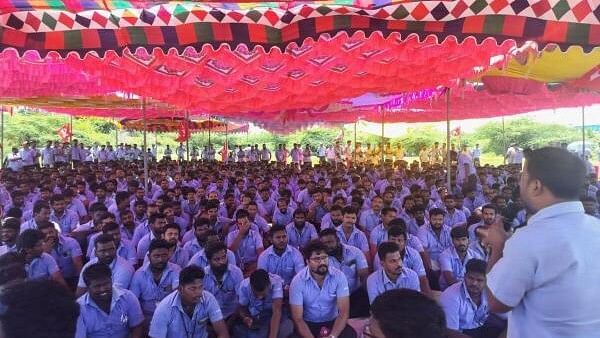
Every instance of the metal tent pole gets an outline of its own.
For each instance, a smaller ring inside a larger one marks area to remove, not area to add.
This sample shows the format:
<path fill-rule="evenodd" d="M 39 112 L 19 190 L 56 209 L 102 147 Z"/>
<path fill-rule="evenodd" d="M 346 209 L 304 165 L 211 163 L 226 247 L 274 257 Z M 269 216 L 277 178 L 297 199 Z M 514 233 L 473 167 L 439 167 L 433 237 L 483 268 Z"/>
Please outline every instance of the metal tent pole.
<path fill-rule="evenodd" d="M 586 153 L 586 144 L 585 125 L 585 106 L 582 106 L 581 108 L 582 120 L 582 156 L 585 161 Z"/>
<path fill-rule="evenodd" d="M 145 96 L 142 100 L 142 104 L 143 122 L 144 126 L 143 137 L 143 145 L 144 143 L 143 150 L 144 172 L 144 189 L 147 190 L 148 188 L 149 177 L 148 176 L 148 164 L 147 141 L 147 130 L 146 107 L 146 100 Z"/>
<path fill-rule="evenodd" d="M 228 137 L 228 125 L 226 122 L 225 135 L 225 143 L 227 146 L 226 150 L 225 148 L 224 148 L 227 153 L 229 152 Z M 228 154 L 224 156 L 226 156 L 227 160 L 229 160 L 229 156 Z M 222 153 L 222 157 L 223 159 L 223 155 Z"/>
<path fill-rule="evenodd" d="M 381 145 L 380 149 L 381 155 L 381 166 L 383 170 L 385 162 L 384 145 L 385 141 L 384 137 L 385 115 L 385 109 L 381 108 L 380 107 L 381 111 L 382 122 L 381 125 Z"/>
<path fill-rule="evenodd" d="M 70 115 L 70 130 L 69 141 L 71 144 L 73 137 L 73 117 L 74 116 Z"/>
<path fill-rule="evenodd" d="M 210 146 L 211 142 L 211 130 L 212 128 L 211 117 L 209 114 L 208 123 L 208 143 Z"/>
<path fill-rule="evenodd" d="M 186 140 L 186 161 L 190 162 L 189 161 L 189 154 L 190 156 L 189 147 L 189 139 L 191 135 L 188 134 L 190 134 L 189 121 L 189 111 L 186 111 L 186 122 L 185 120 L 188 136 Z"/>
<path fill-rule="evenodd" d="M 0 168 L 3 168 L 4 160 L 4 108 L 3 106 L 0 112 L 0 162 Z"/>
<path fill-rule="evenodd" d="M 115 114 L 113 114 L 113 120 L 115 128 L 115 151 L 118 145 L 118 132 L 119 134 L 117 122 Z"/>
<path fill-rule="evenodd" d="M 356 166 L 356 161 L 357 139 L 357 121 L 355 121 L 354 126 L 354 146 L 355 148 L 353 152 L 353 161 Z"/>
<path fill-rule="evenodd" d="M 446 134 L 447 147 L 446 152 L 447 150 L 446 158 L 447 156 L 447 187 L 449 194 L 451 191 L 451 155 L 450 148 L 451 150 L 450 141 L 451 143 L 450 136 L 450 88 L 446 88 L 446 128 L 447 136 Z"/>
<path fill-rule="evenodd" d="M 503 115 L 502 120 L 502 136 L 503 146 L 503 150 L 505 153 L 507 149 L 506 144 L 505 127 L 505 120 Z M 506 156 L 504 156 L 503 159 L 503 163 L 505 166 L 506 162 Z"/>

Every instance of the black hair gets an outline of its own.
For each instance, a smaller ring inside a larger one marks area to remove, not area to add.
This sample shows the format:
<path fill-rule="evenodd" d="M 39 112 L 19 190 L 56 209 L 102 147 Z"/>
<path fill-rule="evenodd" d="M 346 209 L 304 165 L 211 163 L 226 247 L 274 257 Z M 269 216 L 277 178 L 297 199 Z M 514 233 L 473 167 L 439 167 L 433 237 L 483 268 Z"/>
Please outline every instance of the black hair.
<path fill-rule="evenodd" d="M 50 201 L 50 205 L 52 205 L 56 202 L 59 201 L 63 201 L 65 200 L 65 196 L 62 194 L 56 194 L 52 196 L 51 195 Z"/>
<path fill-rule="evenodd" d="M 342 208 L 342 212 L 345 216 L 347 214 L 351 214 L 358 215 L 358 213 L 356 209 L 350 206 L 349 206 Z"/>
<path fill-rule="evenodd" d="M 50 228 L 54 228 L 54 223 L 53 223 L 49 221 L 40 221 L 42 222 L 38 222 L 37 226 L 37 230 L 42 230 Z"/>
<path fill-rule="evenodd" d="M 179 285 L 182 286 L 187 285 L 193 283 L 197 280 L 203 280 L 205 275 L 204 270 L 194 265 L 190 265 L 181 270 L 180 274 L 179 275 Z"/>
<path fill-rule="evenodd" d="M 73 295 L 63 287 L 53 280 L 36 280 L 16 284 L 6 288 L 0 296 L 0 302 L 6 310 L 0 314 L 0 320 L 5 337 L 10 338 L 26 337 L 31 338 L 72 338 L 75 334 L 77 319 L 79 315 L 80 308 Z"/>
<path fill-rule="evenodd" d="M 20 223 L 19 219 L 12 217 L 7 217 L 9 218 L 5 218 L 0 227 L 0 228 L 4 228 L 14 230 L 18 232 L 20 231 Z"/>
<path fill-rule="evenodd" d="M 403 236 L 403 237 L 406 241 L 407 237 L 406 231 L 405 227 L 397 225 L 394 225 L 390 227 L 387 232 L 388 236 L 388 238 L 393 237 Z"/>
<path fill-rule="evenodd" d="M 47 209 L 50 210 L 50 208 L 48 204 L 46 202 L 42 201 L 38 201 L 34 204 L 33 209 L 33 215 L 35 215 L 42 211 L 43 209 Z"/>
<path fill-rule="evenodd" d="M 123 201 L 128 200 L 130 196 L 129 192 L 125 191 L 120 191 L 115 194 L 115 201 L 117 205 L 121 203 Z"/>
<path fill-rule="evenodd" d="M 148 253 L 149 254 L 153 253 L 151 252 L 158 249 L 167 249 L 167 250 L 171 248 L 171 244 L 165 240 L 163 239 L 155 239 L 150 242 Z"/>
<path fill-rule="evenodd" d="M 109 231 L 117 230 L 118 228 L 120 231 L 120 226 L 115 222 L 109 222 L 105 224 L 102 229 L 102 233 L 105 234 Z"/>
<path fill-rule="evenodd" d="M 331 213 L 333 211 L 342 211 L 343 209 L 342 207 L 336 204 L 335 204 L 333 205 L 332 205 L 329 211 Z"/>
<path fill-rule="evenodd" d="M 384 260 L 387 254 L 396 252 L 400 252 L 400 248 L 398 244 L 394 242 L 390 241 L 383 241 L 379 246 L 377 250 L 377 253 L 381 261 L 385 261 Z"/>
<path fill-rule="evenodd" d="M 277 232 L 282 231 L 287 233 L 285 226 L 281 225 L 274 225 L 270 228 L 269 232 L 269 236 L 271 237 Z"/>
<path fill-rule="evenodd" d="M 398 226 L 401 227 L 406 230 L 406 222 L 401 218 L 396 218 L 391 221 L 390 220 L 389 226 L 392 227 Z"/>
<path fill-rule="evenodd" d="M 104 211 L 107 212 L 108 210 L 106 206 L 103 203 L 99 202 L 95 202 L 97 203 L 93 203 L 89 208 L 89 212 L 92 213 L 100 211 Z"/>
<path fill-rule="evenodd" d="M 444 311 L 434 300 L 424 295 L 417 291 L 408 289 L 393 289 L 380 294 L 374 301 L 371 306 L 372 317 L 377 321 L 385 337 L 404 338 L 442 338 L 446 337 L 446 323 Z"/>
<path fill-rule="evenodd" d="M 485 275 L 487 269 L 487 265 L 486 261 L 479 259 L 470 259 L 467 263 L 465 267 L 467 273 L 471 272 L 475 273 L 479 273 Z"/>
<path fill-rule="evenodd" d="M 7 211 L 5 216 L 8 217 L 17 219 L 21 219 L 23 213 L 21 209 L 17 207 L 12 207 Z"/>
<path fill-rule="evenodd" d="M 239 220 L 243 218 L 248 218 L 249 216 L 249 214 L 247 210 L 243 209 L 239 209 L 236 214 L 236 220 Z"/>
<path fill-rule="evenodd" d="M 450 233 L 452 239 L 468 238 L 469 237 L 468 230 L 463 226 L 453 227 Z"/>
<path fill-rule="evenodd" d="M 205 250 L 205 254 L 208 260 L 212 260 L 213 256 L 217 253 L 221 251 L 226 251 L 227 253 L 227 246 L 221 241 L 213 241 L 215 242 L 211 242 L 207 243 Z M 227 262 L 230 263 L 232 262 Z"/>
<path fill-rule="evenodd" d="M 16 244 L 18 252 L 24 249 L 30 249 L 36 246 L 39 241 L 45 239 L 45 235 L 40 231 L 36 229 L 27 229 L 19 235 Z"/>
<path fill-rule="evenodd" d="M 434 208 L 429 211 L 429 213 L 430 217 L 436 215 L 440 215 L 445 216 L 445 214 L 446 214 L 444 210 L 439 208 Z"/>
<path fill-rule="evenodd" d="M 545 147 L 535 150 L 528 150 L 524 152 L 526 172 L 530 179 L 537 179 L 557 198 L 574 200 L 578 198 L 580 190 L 585 184 L 587 178 L 585 165 L 583 161 L 575 155 L 564 149 L 551 147 Z"/>
<path fill-rule="evenodd" d="M 148 224 L 152 225 L 153 224 L 155 223 L 157 219 L 163 219 L 167 217 L 162 213 L 158 212 L 160 213 L 151 214 L 148 220 Z"/>
<path fill-rule="evenodd" d="M 321 238 L 327 236 L 335 236 L 337 239 L 337 233 L 335 229 L 333 228 L 328 228 L 321 230 L 319 233 L 319 238 Z"/>
<path fill-rule="evenodd" d="M 491 204 L 487 204 L 483 206 L 482 206 L 481 210 L 483 211 L 485 209 L 489 209 L 494 210 L 495 213 L 499 212 L 498 211 L 497 207 L 495 205 Z"/>
<path fill-rule="evenodd" d="M 180 234 L 181 230 L 181 229 L 177 223 L 168 223 L 163 229 L 163 233 L 166 232 L 167 229 L 176 229 Z"/>
<path fill-rule="evenodd" d="M 305 217 L 307 216 L 307 212 L 303 209 L 301 208 L 297 208 L 299 209 L 294 210 L 293 215 L 294 219 L 297 215 L 301 214 L 305 216 Z"/>
<path fill-rule="evenodd" d="M 267 289 L 270 285 L 270 278 L 268 272 L 263 269 L 257 269 L 251 274 L 249 279 L 252 289 L 258 292 L 261 292 Z"/>
<path fill-rule="evenodd" d="M 28 277 L 25 268 L 25 264 L 22 256 L 15 252 L 9 252 L 3 255 L 0 255 L 0 286 L 4 285 L 12 281 L 19 280 L 24 280 Z"/>
<path fill-rule="evenodd" d="M 382 215 L 384 215 L 390 212 L 397 212 L 395 208 L 391 207 L 384 207 L 381 212 Z"/>
<path fill-rule="evenodd" d="M 206 205 L 206 210 L 217 209 L 219 208 L 219 201 L 217 200 L 209 200 Z"/>
<path fill-rule="evenodd" d="M 194 228 L 200 227 L 203 226 L 209 226 L 210 224 L 210 220 L 207 218 L 203 217 L 199 217 L 198 219 L 197 217 L 194 223 Z"/>
<path fill-rule="evenodd" d="M 113 236 L 106 234 L 102 234 L 95 238 L 94 247 L 95 247 L 99 244 L 105 244 L 110 242 L 115 244 L 115 246 L 116 248 L 116 243 L 113 242 L 115 241 L 114 240 Z"/>
<path fill-rule="evenodd" d="M 327 252 L 327 248 L 326 247 L 320 240 L 316 239 L 314 239 L 307 243 L 303 250 L 302 249 L 303 255 L 305 260 L 309 260 L 309 259 L 313 253 L 318 252 Z"/>
<path fill-rule="evenodd" d="M 112 278 L 112 274 L 111 270 L 109 266 L 103 263 L 98 262 L 90 265 L 82 272 L 82 276 L 85 283 L 88 288 L 92 282 L 104 278 Z"/>

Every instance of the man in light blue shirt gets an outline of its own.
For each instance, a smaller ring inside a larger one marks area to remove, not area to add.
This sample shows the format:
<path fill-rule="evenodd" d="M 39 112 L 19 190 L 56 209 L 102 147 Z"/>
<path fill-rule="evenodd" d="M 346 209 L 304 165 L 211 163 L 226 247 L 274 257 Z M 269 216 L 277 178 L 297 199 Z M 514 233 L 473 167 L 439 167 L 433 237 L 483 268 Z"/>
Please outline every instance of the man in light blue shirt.
<path fill-rule="evenodd" d="M 350 318 L 365 317 L 369 316 L 368 309 L 369 305 L 368 298 L 365 288 L 369 271 L 369 267 L 366 257 L 358 248 L 341 243 L 334 229 L 323 229 L 319 234 L 320 241 L 327 247 L 327 252 L 329 256 L 329 266 L 337 269 L 343 272 L 346 277 L 348 283 L 350 294 Z"/>
<path fill-rule="evenodd" d="M 239 301 L 239 319 L 234 328 L 234 336 L 241 338 L 253 338 L 274 337 L 287 338 L 293 331 L 293 324 L 287 315 L 282 315 L 284 294 L 283 289 L 283 281 L 279 276 L 269 273 L 259 268 L 243 281 L 237 290 Z"/>
<path fill-rule="evenodd" d="M 50 197 L 50 204 L 52 208 L 52 211 L 49 217 L 49 220 L 58 224 L 63 234 L 68 234 L 75 230 L 79 224 L 79 218 L 78 214 L 66 208 L 65 202 L 65 198 L 62 194 L 58 194 Z"/>
<path fill-rule="evenodd" d="M 90 260 L 96 258 L 95 247 L 95 242 L 99 235 L 106 234 L 112 236 L 114 241 L 117 246 L 117 256 L 118 256 L 126 260 L 134 267 L 138 262 L 135 250 L 131 244 L 128 240 L 122 238 L 121 228 L 117 223 L 113 222 L 109 222 L 103 226 L 101 233 L 95 234 L 90 237 L 88 247 L 88 251 L 87 253 Z"/>
<path fill-rule="evenodd" d="M 39 223 L 39 229 L 45 236 L 45 244 L 46 250 L 54 259 L 58 265 L 64 278 L 71 290 L 74 290 L 83 265 L 82 251 L 80 245 L 75 239 L 59 234 L 52 223 L 48 222 Z"/>
<path fill-rule="evenodd" d="M 276 225 L 271 228 L 269 234 L 272 245 L 269 247 L 258 257 L 257 269 L 263 269 L 270 273 L 275 274 L 282 278 L 286 290 L 294 276 L 305 267 L 303 258 L 298 249 L 288 244 L 288 238 L 286 230 L 283 226 Z"/>
<path fill-rule="evenodd" d="M 450 234 L 451 228 L 444 224 L 444 218 L 445 212 L 439 208 L 435 208 L 430 211 L 430 224 L 424 226 L 419 229 L 418 236 L 429 256 L 433 272 L 430 281 L 433 288 L 438 284 L 439 272 L 439 255 L 446 249 L 452 246 L 452 242 Z"/>
<path fill-rule="evenodd" d="M 509 239 L 500 221 L 483 230 L 483 243 L 491 248 L 487 279 L 488 290 L 487 295 L 490 311 L 498 313 L 510 312 L 508 320 L 508 338 L 530 337 L 533 333 L 540 337 L 570 337 L 577 338 L 596 337 L 600 331 L 600 293 L 592 286 L 600 282 L 600 265 L 597 260 L 600 255 L 600 220 L 586 214 L 578 198 L 585 181 L 586 169 L 581 159 L 565 150 L 556 148 L 543 148 L 525 153 L 525 162 L 520 180 L 520 195 L 528 209 L 533 214 L 525 227 L 519 229 Z"/>
<path fill-rule="evenodd" d="M 151 242 L 148 255 L 149 261 L 137 270 L 133 276 L 130 289 L 139 300 L 141 304 L 144 315 L 149 323 L 152 316 L 158 303 L 169 294 L 178 287 L 180 267 L 173 263 L 169 262 L 169 255 L 170 245 L 166 240 L 160 239 L 156 239 Z"/>
<path fill-rule="evenodd" d="M 375 227 L 370 231 L 370 242 L 369 240 L 370 248 L 370 253 L 371 257 L 375 257 L 377 253 L 377 248 L 379 244 L 387 239 L 387 233 L 391 225 L 391 222 L 395 220 L 397 212 L 394 208 L 388 207 L 384 207 L 382 213 L 382 222 Z M 398 220 L 403 222 L 403 226 L 406 227 L 406 225 L 402 219 Z"/>
<path fill-rule="evenodd" d="M 33 229 L 29 229 L 21 233 L 17 241 L 17 250 L 24 258 L 25 268 L 28 280 L 45 279 L 51 279 L 68 288 L 68 287 L 56 262 L 50 254 L 44 252 L 45 236 L 40 230 Z M 40 225 L 45 223 L 49 222 L 40 222 Z"/>
<path fill-rule="evenodd" d="M 374 301 L 377 296 L 389 290 L 394 289 L 405 288 L 420 291 L 419 276 L 412 270 L 403 266 L 402 256 L 400 252 L 400 247 L 395 242 L 387 241 L 380 244 L 378 251 L 378 255 L 380 259 L 382 268 L 372 273 L 367 279 L 367 288 L 370 304 Z"/>
<path fill-rule="evenodd" d="M 294 209 L 288 206 L 288 201 L 284 198 L 280 198 L 277 203 L 277 207 L 274 212 L 272 217 L 272 221 L 273 225 L 286 225 L 293 221 L 293 215 Z"/>
<path fill-rule="evenodd" d="M 150 216 L 149 219 L 150 232 L 141 238 L 137 246 L 136 250 L 138 261 L 140 265 L 143 263 L 144 258 L 148 251 L 149 245 L 152 240 L 157 238 L 161 238 L 165 227 L 167 223 L 166 215 L 162 213 L 157 213 Z"/>
<path fill-rule="evenodd" d="M 485 289 L 486 281 L 486 262 L 478 259 L 472 259 L 466 265 L 466 272 L 464 280 L 454 284 L 447 288 L 440 296 L 440 303 L 444 310 L 446 317 L 446 324 L 449 329 L 461 331 L 471 337 L 498 337 L 505 327 L 505 321 L 493 314 L 490 314 L 486 297 L 487 297 Z"/>
<path fill-rule="evenodd" d="M 381 223 L 383 203 L 382 197 L 378 196 L 374 196 L 371 200 L 371 208 L 362 213 L 360 217 L 359 224 L 360 228 L 370 233 L 372 229 Z"/>
<path fill-rule="evenodd" d="M 214 296 L 203 288 L 204 271 L 194 266 L 190 266 L 183 269 L 179 276 L 179 285 L 176 291 L 164 298 L 157 306 L 150 325 L 149 334 L 150 338 L 208 338 L 208 331 L 207 324 L 210 322 L 218 338 L 229 338 L 229 334 L 219 305 Z"/>
<path fill-rule="evenodd" d="M 188 252 L 190 256 L 194 256 L 195 254 L 203 249 L 209 237 L 211 230 L 209 224 L 209 219 L 203 217 L 199 217 L 194 221 L 193 232 L 194 238 L 184 244 L 183 249 Z"/>
<path fill-rule="evenodd" d="M 298 209 L 293 212 L 293 222 L 286 225 L 286 229 L 289 241 L 289 245 L 299 249 L 303 248 L 308 242 L 318 237 L 315 227 L 306 221 L 307 212 L 302 209 Z"/>
<path fill-rule="evenodd" d="M 243 272 L 248 275 L 256 269 L 258 257 L 264 250 L 262 237 L 257 230 L 251 230 L 251 224 L 248 218 L 248 212 L 243 209 L 239 209 L 236 215 L 236 221 L 238 228 L 227 235 L 226 242 L 229 249 L 235 253 Z"/>
<path fill-rule="evenodd" d="M 446 249 L 439 255 L 440 275 L 440 287 L 442 291 L 449 286 L 463 280 L 465 273 L 465 265 L 473 258 L 481 259 L 485 258 L 480 256 L 470 248 L 469 243 L 468 232 L 465 227 L 460 226 L 452 229 L 451 234 L 453 246 Z"/>
<path fill-rule="evenodd" d="M 460 226 L 467 226 L 467 220 L 466 216 L 462 210 L 456 209 L 456 196 L 449 194 L 444 197 L 444 204 L 446 209 L 446 213 L 444 217 L 444 224 L 452 228 Z"/>
<path fill-rule="evenodd" d="M 134 271 L 134 270 L 130 263 L 116 254 L 116 246 L 112 236 L 103 234 L 97 238 L 95 244 L 96 258 L 91 260 L 83 266 L 81 275 L 78 282 L 76 295 L 79 296 L 86 292 L 86 285 L 83 277 L 83 273 L 89 266 L 99 262 L 108 265 L 112 272 L 112 281 L 114 285 L 128 290 Z"/>
<path fill-rule="evenodd" d="M 357 248 L 365 254 L 365 258 L 369 256 L 369 245 L 365 233 L 360 230 L 355 226 L 357 218 L 357 210 L 351 207 L 345 207 L 342 212 L 343 212 L 343 221 L 341 225 L 336 229 L 338 237 L 342 243 L 353 246 Z"/>
<path fill-rule="evenodd" d="M 89 266 L 83 273 L 83 279 L 88 291 L 77 300 L 80 306 L 80 315 L 78 319 L 75 338 L 143 338 L 143 324 L 144 319 L 140 305 L 134 294 L 127 290 L 112 285 L 111 270 L 106 264 L 96 263 Z"/>
<path fill-rule="evenodd" d="M 326 246 L 317 239 L 308 243 L 303 250 L 305 260 L 307 267 L 299 272 L 293 279 L 290 286 L 290 303 L 293 320 L 295 324 L 295 333 L 301 337 L 320 337 L 323 327 L 327 328 L 329 337 L 342 338 L 356 338 L 356 333 L 347 323 L 349 316 L 349 289 L 345 275 L 339 270 L 328 266 L 329 259 Z"/>
<path fill-rule="evenodd" d="M 211 293 L 217 300 L 222 312 L 223 317 L 227 323 L 230 318 L 237 310 L 238 302 L 236 290 L 244 278 L 241 270 L 236 266 L 228 263 L 227 254 L 227 248 L 223 242 L 210 242 L 205 250 L 206 256 L 210 265 L 205 268 L 205 276 L 203 282 L 205 289 Z"/>

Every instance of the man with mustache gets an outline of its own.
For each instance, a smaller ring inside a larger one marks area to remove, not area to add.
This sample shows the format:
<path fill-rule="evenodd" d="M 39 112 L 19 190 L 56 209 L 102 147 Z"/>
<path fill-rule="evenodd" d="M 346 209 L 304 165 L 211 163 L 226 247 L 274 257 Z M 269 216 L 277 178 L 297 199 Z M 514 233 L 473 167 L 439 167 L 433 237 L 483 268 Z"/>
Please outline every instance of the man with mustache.
<path fill-rule="evenodd" d="M 321 226 L 321 230 L 328 228 L 336 228 L 342 224 L 343 220 L 342 207 L 335 204 L 331 206 L 329 213 L 325 214 L 322 219 Z"/>
<path fill-rule="evenodd" d="M 451 234 L 452 242 L 453 246 L 443 251 L 439 257 L 439 263 L 441 272 L 440 279 L 440 287 L 443 291 L 449 286 L 463 280 L 465 273 L 465 266 L 472 258 L 483 259 L 485 257 L 481 257 L 469 247 L 469 241 L 468 232 L 465 227 L 460 226 L 452 229 Z"/>
<path fill-rule="evenodd" d="M 370 303 L 373 303 L 376 297 L 388 290 L 404 288 L 420 291 L 420 285 L 419 278 L 416 272 L 403 266 L 403 261 L 399 246 L 396 242 L 387 241 L 380 244 L 378 250 L 378 254 L 381 263 L 382 269 L 376 271 L 369 276 L 367 280 L 367 289 Z"/>
<path fill-rule="evenodd" d="M 143 338 L 143 324 L 144 319 L 138 299 L 131 291 L 112 285 L 111 268 L 105 264 L 101 263 L 93 263 L 81 274 L 88 291 L 77 300 L 80 306 L 80 314 L 77 324 L 75 338 L 99 338 L 103 337 L 120 338 Z"/>
<path fill-rule="evenodd" d="M 41 231 L 33 229 L 27 229 L 19 237 L 17 241 L 17 252 L 21 255 L 24 260 L 28 280 L 45 279 L 51 279 L 66 287 L 68 287 L 56 262 L 52 256 L 44 252 L 44 244 L 45 236 Z M 43 224 L 46 222 L 39 222 L 39 224 Z"/>
<path fill-rule="evenodd" d="M 290 245 L 296 248 L 301 248 L 305 246 L 308 242 L 318 237 L 315 227 L 311 224 L 306 221 L 306 217 L 307 213 L 302 209 L 298 209 L 293 212 L 293 222 L 287 224 L 286 229 Z"/>
<path fill-rule="evenodd" d="M 0 246 L 0 255 L 4 254 L 8 252 L 17 252 L 16 244 L 17 240 L 20 230 L 20 223 L 18 219 L 13 217 L 9 217 L 4 219 L 0 228 Z"/>
<path fill-rule="evenodd" d="M 181 268 L 176 264 L 169 262 L 170 250 L 170 243 L 163 239 L 155 239 L 150 244 L 148 255 L 148 262 L 146 263 L 136 271 L 133 277 L 130 289 L 139 300 L 141 304 L 143 313 L 148 323 L 152 317 L 158 303 L 179 286 L 179 275 Z"/>
<path fill-rule="evenodd" d="M 80 245 L 75 239 L 59 234 L 55 228 L 53 223 L 47 222 L 42 222 L 38 225 L 40 230 L 45 236 L 45 251 L 53 257 L 57 263 L 63 276 L 72 291 L 74 290 L 83 265 L 82 252 Z"/>
<path fill-rule="evenodd" d="M 258 269 L 263 269 L 270 273 L 275 274 L 283 279 L 284 286 L 288 287 L 292 279 L 296 274 L 305 267 L 303 258 L 299 250 L 292 246 L 288 245 L 288 237 L 285 227 L 278 225 L 274 225 L 270 230 L 269 234 L 272 245 L 269 247 L 259 256 L 257 266 Z"/>
<path fill-rule="evenodd" d="M 329 259 L 326 246 L 318 240 L 313 240 L 306 245 L 303 252 L 307 267 L 300 271 L 293 279 L 290 286 L 290 303 L 293 320 L 295 324 L 295 332 L 297 336 L 304 338 L 322 337 L 333 338 L 356 338 L 356 333 L 347 323 L 349 316 L 349 290 L 346 278 L 340 270 L 328 266 Z"/>

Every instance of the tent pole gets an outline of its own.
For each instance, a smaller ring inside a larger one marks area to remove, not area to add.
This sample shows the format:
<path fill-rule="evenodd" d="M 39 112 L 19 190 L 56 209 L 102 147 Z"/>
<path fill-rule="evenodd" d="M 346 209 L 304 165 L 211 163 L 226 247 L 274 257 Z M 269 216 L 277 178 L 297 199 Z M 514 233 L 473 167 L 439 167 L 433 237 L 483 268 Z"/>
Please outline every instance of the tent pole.
<path fill-rule="evenodd" d="M 1 107 L 0 116 L 0 168 L 3 168 L 4 158 L 4 107 L 5 106 Z"/>
<path fill-rule="evenodd" d="M 450 141 L 451 143 L 450 134 L 450 88 L 446 88 L 446 131 L 447 151 L 446 155 L 447 159 L 447 187 L 449 194 L 451 191 L 451 155 L 450 148 L 451 150 Z"/>
<path fill-rule="evenodd" d="M 208 145 L 212 144 L 211 143 L 211 130 L 212 128 L 211 117 L 209 114 L 208 123 Z"/>
<path fill-rule="evenodd" d="M 70 144 L 72 142 L 73 134 L 73 117 L 74 116 L 70 115 L 70 131 L 69 140 Z"/>
<path fill-rule="evenodd" d="M 356 165 L 356 161 L 357 139 L 357 121 L 355 121 L 354 126 L 354 144 L 355 150 L 353 152 L 353 161 Z"/>
<path fill-rule="evenodd" d="M 115 149 L 117 148 L 118 144 L 118 132 L 119 134 L 116 118 L 116 117 L 113 113 L 113 120 L 115 127 Z"/>
<path fill-rule="evenodd" d="M 228 125 L 226 122 L 225 135 L 225 143 L 227 146 L 227 147 L 226 151 L 229 152 L 228 139 Z M 227 159 L 229 159 L 228 154 L 226 156 Z M 222 157 L 223 159 L 223 155 L 222 153 Z"/>
<path fill-rule="evenodd" d="M 147 130 L 146 107 L 146 99 L 145 96 L 142 100 L 142 109 L 144 126 L 143 139 L 143 145 L 144 143 L 143 150 L 144 172 L 144 189 L 147 190 L 148 188 L 149 177 L 148 176 L 148 164 L 147 141 Z"/>
<path fill-rule="evenodd" d="M 506 145 L 505 126 L 505 120 L 503 115 L 502 120 L 502 135 L 503 147 L 503 151 L 507 152 L 506 151 L 507 148 Z M 505 166 L 506 162 L 506 156 L 504 156 L 503 163 Z"/>
<path fill-rule="evenodd" d="M 586 145 L 585 126 L 585 106 L 582 106 L 581 108 L 582 120 L 582 156 L 585 161 L 586 153 Z"/>
<path fill-rule="evenodd" d="M 385 141 L 384 140 L 385 133 L 384 135 L 385 117 L 385 111 L 383 108 L 379 108 L 381 109 L 382 120 L 381 127 L 381 145 L 380 149 L 381 155 L 381 167 L 383 170 L 385 162 L 384 145 Z"/>
<path fill-rule="evenodd" d="M 190 162 L 189 161 L 189 154 L 190 156 L 189 147 L 189 138 L 191 137 L 191 133 L 186 140 L 186 161 Z M 189 135 L 189 111 L 186 111 L 186 127 Z"/>

